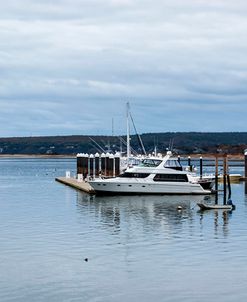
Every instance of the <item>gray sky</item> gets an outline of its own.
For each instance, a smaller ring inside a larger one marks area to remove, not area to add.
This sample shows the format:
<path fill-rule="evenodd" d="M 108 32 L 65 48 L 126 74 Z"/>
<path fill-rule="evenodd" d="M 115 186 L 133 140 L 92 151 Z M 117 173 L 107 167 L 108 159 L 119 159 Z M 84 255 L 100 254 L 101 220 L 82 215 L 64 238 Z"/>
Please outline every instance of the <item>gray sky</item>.
<path fill-rule="evenodd" d="M 8 0 L 0 4 L 0 118 L 1 125 L 0 136 L 58 135 L 65 134 L 112 134 L 112 118 L 114 118 L 114 134 L 125 134 L 125 111 L 126 101 L 130 101 L 132 114 L 139 132 L 192 131 L 247 131 L 246 115 L 247 111 L 247 2 L 243 0 L 60 0 Z"/>

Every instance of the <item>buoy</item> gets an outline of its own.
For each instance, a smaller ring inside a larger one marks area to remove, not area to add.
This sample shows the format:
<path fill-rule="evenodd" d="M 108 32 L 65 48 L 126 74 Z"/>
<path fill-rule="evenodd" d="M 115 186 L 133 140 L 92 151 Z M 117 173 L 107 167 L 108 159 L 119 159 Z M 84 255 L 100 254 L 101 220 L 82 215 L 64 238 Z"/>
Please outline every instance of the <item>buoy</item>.
<path fill-rule="evenodd" d="M 88 258 L 85 258 L 84 261 L 87 262 L 88 262 Z"/>
<path fill-rule="evenodd" d="M 182 206 L 178 206 L 177 209 L 179 211 L 183 210 L 182 209 Z"/>

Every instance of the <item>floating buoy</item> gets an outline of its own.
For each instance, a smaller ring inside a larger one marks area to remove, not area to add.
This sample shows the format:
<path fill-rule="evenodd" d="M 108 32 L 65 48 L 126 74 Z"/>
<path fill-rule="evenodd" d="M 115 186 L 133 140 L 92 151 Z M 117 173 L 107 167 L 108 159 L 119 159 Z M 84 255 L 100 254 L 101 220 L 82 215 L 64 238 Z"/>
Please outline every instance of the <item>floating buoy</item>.
<path fill-rule="evenodd" d="M 182 209 L 182 206 L 178 206 L 177 209 L 179 211 L 183 210 Z"/>
<path fill-rule="evenodd" d="M 84 261 L 87 262 L 88 262 L 88 258 L 85 258 Z"/>

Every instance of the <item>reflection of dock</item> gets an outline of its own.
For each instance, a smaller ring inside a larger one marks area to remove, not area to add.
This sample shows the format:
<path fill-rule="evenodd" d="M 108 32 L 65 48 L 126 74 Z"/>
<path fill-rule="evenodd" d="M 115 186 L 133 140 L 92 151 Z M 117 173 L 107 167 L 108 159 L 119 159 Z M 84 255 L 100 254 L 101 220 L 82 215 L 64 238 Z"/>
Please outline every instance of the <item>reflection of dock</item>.
<path fill-rule="evenodd" d="M 59 177 L 55 179 L 57 181 L 64 184 L 84 192 L 88 193 L 93 194 L 95 193 L 92 187 L 87 182 L 83 181 L 78 181 L 77 179 L 64 177 Z"/>

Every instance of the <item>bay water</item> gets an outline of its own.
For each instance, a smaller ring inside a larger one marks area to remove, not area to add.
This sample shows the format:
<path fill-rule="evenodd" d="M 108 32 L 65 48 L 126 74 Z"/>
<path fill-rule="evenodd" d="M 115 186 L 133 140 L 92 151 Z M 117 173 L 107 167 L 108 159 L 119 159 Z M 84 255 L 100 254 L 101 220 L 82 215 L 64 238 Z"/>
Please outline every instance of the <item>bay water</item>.
<path fill-rule="evenodd" d="M 55 177 L 65 175 L 65 171 L 69 169 L 73 175 L 76 169 L 76 161 L 72 159 L 0 159 L 0 302 L 87 301 L 93 302 L 106 301 L 169 301 L 173 302 L 188 301 L 225 301 L 247 301 L 247 202 L 244 183 L 232 184 L 232 198 L 236 206 L 236 211 L 200 211 L 196 203 L 205 199 L 211 200 L 213 196 L 100 196 L 91 196 L 56 182 Z M 178 206 L 182 206 L 182 210 L 178 211 Z"/>

